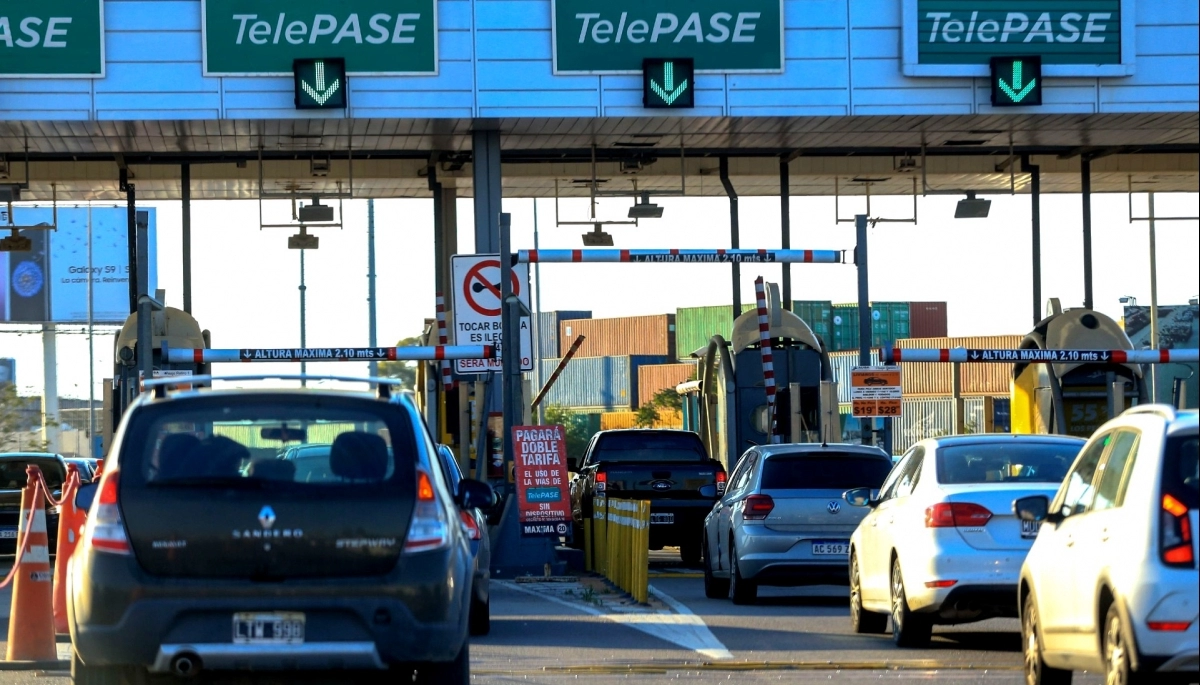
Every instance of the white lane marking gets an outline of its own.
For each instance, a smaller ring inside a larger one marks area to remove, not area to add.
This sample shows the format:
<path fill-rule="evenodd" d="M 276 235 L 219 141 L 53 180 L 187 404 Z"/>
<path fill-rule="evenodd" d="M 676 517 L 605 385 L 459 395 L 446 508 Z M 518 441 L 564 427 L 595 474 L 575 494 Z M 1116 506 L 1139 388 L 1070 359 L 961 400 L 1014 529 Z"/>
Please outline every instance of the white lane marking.
<path fill-rule="evenodd" d="M 649 591 L 672 608 L 673 612 L 649 612 L 610 614 L 582 604 L 575 603 L 550 595 L 545 595 L 515 583 L 497 581 L 506 587 L 624 625 L 696 652 L 712 660 L 724 660 L 733 659 L 732 653 L 711 633 L 702 619 L 676 600 L 651 586 Z"/>

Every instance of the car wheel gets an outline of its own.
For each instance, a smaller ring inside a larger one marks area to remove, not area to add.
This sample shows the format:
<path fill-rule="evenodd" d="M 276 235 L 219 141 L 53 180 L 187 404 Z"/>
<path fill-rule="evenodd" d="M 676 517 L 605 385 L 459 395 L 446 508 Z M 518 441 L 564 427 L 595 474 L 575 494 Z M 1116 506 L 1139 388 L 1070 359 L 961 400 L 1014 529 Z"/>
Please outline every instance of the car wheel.
<path fill-rule="evenodd" d="M 694 540 L 685 540 L 680 543 L 680 554 L 683 564 L 689 566 L 694 566 L 700 563 L 701 557 L 701 542 L 698 538 Z"/>
<path fill-rule="evenodd" d="M 729 593 L 730 580 L 726 579 L 716 578 L 713 574 L 711 566 L 714 559 L 706 544 L 705 543 L 704 562 L 704 589 L 706 597 L 712 599 L 721 599 L 727 597 Z"/>
<path fill-rule="evenodd" d="M 458 654 L 452 662 L 429 662 L 416 665 L 416 676 L 412 682 L 418 685 L 469 685 L 470 681 L 469 646 L 469 640 L 465 640 Z"/>
<path fill-rule="evenodd" d="M 850 615 L 853 632 L 859 634 L 881 634 L 887 632 L 887 615 L 868 611 L 863 608 L 862 601 L 861 581 L 857 556 L 852 554 L 850 561 Z"/>
<path fill-rule="evenodd" d="M 486 600 L 481 600 L 472 596 L 470 604 L 469 616 L 468 620 L 469 626 L 469 632 L 471 636 L 482 636 L 487 635 L 490 631 L 490 598 Z"/>
<path fill-rule="evenodd" d="M 1024 672 L 1026 685 L 1070 685 L 1073 672 L 1048 666 L 1043 660 L 1040 631 L 1040 620 L 1032 592 L 1025 597 L 1022 612 L 1022 639 L 1024 654 Z"/>
<path fill-rule="evenodd" d="M 899 562 L 898 558 L 893 560 L 891 576 L 891 614 L 893 642 L 900 647 L 926 647 L 931 640 L 932 624 L 930 618 L 910 611 L 907 600 Z"/>
<path fill-rule="evenodd" d="M 1132 668 L 1132 655 L 1133 645 L 1130 639 L 1130 633 L 1126 627 L 1114 602 L 1108 609 L 1105 619 L 1103 633 L 1103 651 L 1106 685 L 1138 685 L 1149 682 L 1145 673 L 1137 673 Z"/>
<path fill-rule="evenodd" d="M 72 654 L 71 673 L 73 685 L 124 685 L 129 681 L 124 677 L 126 669 L 116 666 L 89 666 L 84 664 L 76 652 Z"/>
<path fill-rule="evenodd" d="M 735 548 L 731 544 L 730 557 L 730 596 L 734 604 L 741 605 L 750 605 L 755 603 L 757 598 L 757 583 L 745 579 L 741 576 Z"/>

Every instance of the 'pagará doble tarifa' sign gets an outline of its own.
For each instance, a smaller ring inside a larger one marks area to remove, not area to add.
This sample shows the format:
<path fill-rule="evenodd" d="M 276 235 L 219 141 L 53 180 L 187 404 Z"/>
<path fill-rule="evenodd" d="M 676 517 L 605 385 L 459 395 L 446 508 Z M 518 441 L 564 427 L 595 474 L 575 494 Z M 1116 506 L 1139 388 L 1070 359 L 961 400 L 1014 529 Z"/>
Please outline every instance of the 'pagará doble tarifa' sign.
<path fill-rule="evenodd" d="M 694 58 L 696 72 L 781 72 L 783 68 L 783 4 L 780 0 L 590 0 L 553 0 L 554 73 L 641 73 L 643 58 Z"/>
<path fill-rule="evenodd" d="M 293 60 L 297 58 L 343 58 L 349 74 L 437 74 L 437 28 L 435 0 L 349 0 L 333 3 L 310 0 L 203 0 L 204 54 L 204 74 L 209 75 L 291 75 Z"/>

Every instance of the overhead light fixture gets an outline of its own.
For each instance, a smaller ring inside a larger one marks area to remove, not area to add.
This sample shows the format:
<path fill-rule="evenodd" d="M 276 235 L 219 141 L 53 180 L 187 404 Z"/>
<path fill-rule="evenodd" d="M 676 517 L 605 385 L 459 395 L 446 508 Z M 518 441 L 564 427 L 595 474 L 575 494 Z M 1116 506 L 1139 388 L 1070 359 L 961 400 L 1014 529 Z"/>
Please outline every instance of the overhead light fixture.
<path fill-rule="evenodd" d="M 324 205 L 320 204 L 319 198 L 314 198 L 313 204 L 307 205 L 302 205 L 298 208 L 297 217 L 300 222 L 305 224 L 310 223 L 326 223 L 334 221 L 334 208 L 330 205 Z"/>
<path fill-rule="evenodd" d="M 1119 302 L 1124 305 L 1131 307 L 1137 307 L 1137 298 L 1133 296 L 1123 296 L 1119 298 Z"/>
<path fill-rule="evenodd" d="M 957 203 L 955 214 L 955 218 L 986 218 L 989 214 L 991 201 L 984 199 L 977 199 L 974 192 L 967 192 L 967 197 Z"/>
<path fill-rule="evenodd" d="M 319 249 L 319 240 L 318 236 L 308 234 L 305 227 L 301 226 L 298 234 L 293 235 L 288 237 L 288 248 L 297 250 Z"/>
<path fill-rule="evenodd" d="M 0 179 L 8 179 L 10 175 L 10 169 L 8 161 L 6 156 L 0 154 Z"/>
<path fill-rule="evenodd" d="M 911 156 L 905 156 L 897 161 L 895 165 L 895 171 L 902 173 L 911 173 L 917 171 L 919 168 L 917 161 Z"/>
<path fill-rule="evenodd" d="M 661 206 L 650 202 L 649 193 L 643 193 L 640 202 L 635 200 L 635 204 L 628 210 L 628 218 L 638 219 L 651 218 L 661 218 L 664 210 Z"/>
<path fill-rule="evenodd" d="M 329 175 L 331 167 L 331 162 L 329 158 L 312 158 L 310 161 L 310 175 L 314 177 L 326 177 Z"/>
<path fill-rule="evenodd" d="M 588 233 L 582 234 L 583 243 L 585 247 L 611 247 L 615 245 L 611 235 L 601 230 L 601 224 L 594 224 L 594 230 Z"/>
<path fill-rule="evenodd" d="M 8 203 L 9 202 L 17 202 L 21 200 L 21 191 L 22 189 L 20 184 L 13 183 L 9 184 L 0 184 L 0 202 Z"/>

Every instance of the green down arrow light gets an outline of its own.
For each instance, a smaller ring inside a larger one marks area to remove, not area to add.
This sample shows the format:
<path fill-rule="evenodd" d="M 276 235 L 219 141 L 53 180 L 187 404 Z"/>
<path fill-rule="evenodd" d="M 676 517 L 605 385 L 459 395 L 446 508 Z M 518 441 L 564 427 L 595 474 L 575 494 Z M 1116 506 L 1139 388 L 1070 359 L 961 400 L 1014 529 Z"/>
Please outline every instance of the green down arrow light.
<path fill-rule="evenodd" d="M 347 83 L 344 60 L 340 58 L 325 58 L 321 59 L 295 59 L 293 65 L 295 88 L 295 105 L 297 109 L 344 109 L 346 105 L 346 93 Z"/>
<path fill-rule="evenodd" d="M 1038 106 L 1042 104 L 1041 59 L 1035 55 L 1024 57 L 995 57 L 991 59 L 991 98 L 993 106 Z"/>
<path fill-rule="evenodd" d="M 694 60 L 690 58 L 664 59 L 657 58 L 648 58 L 643 60 L 643 105 L 647 108 L 694 108 Z"/>

